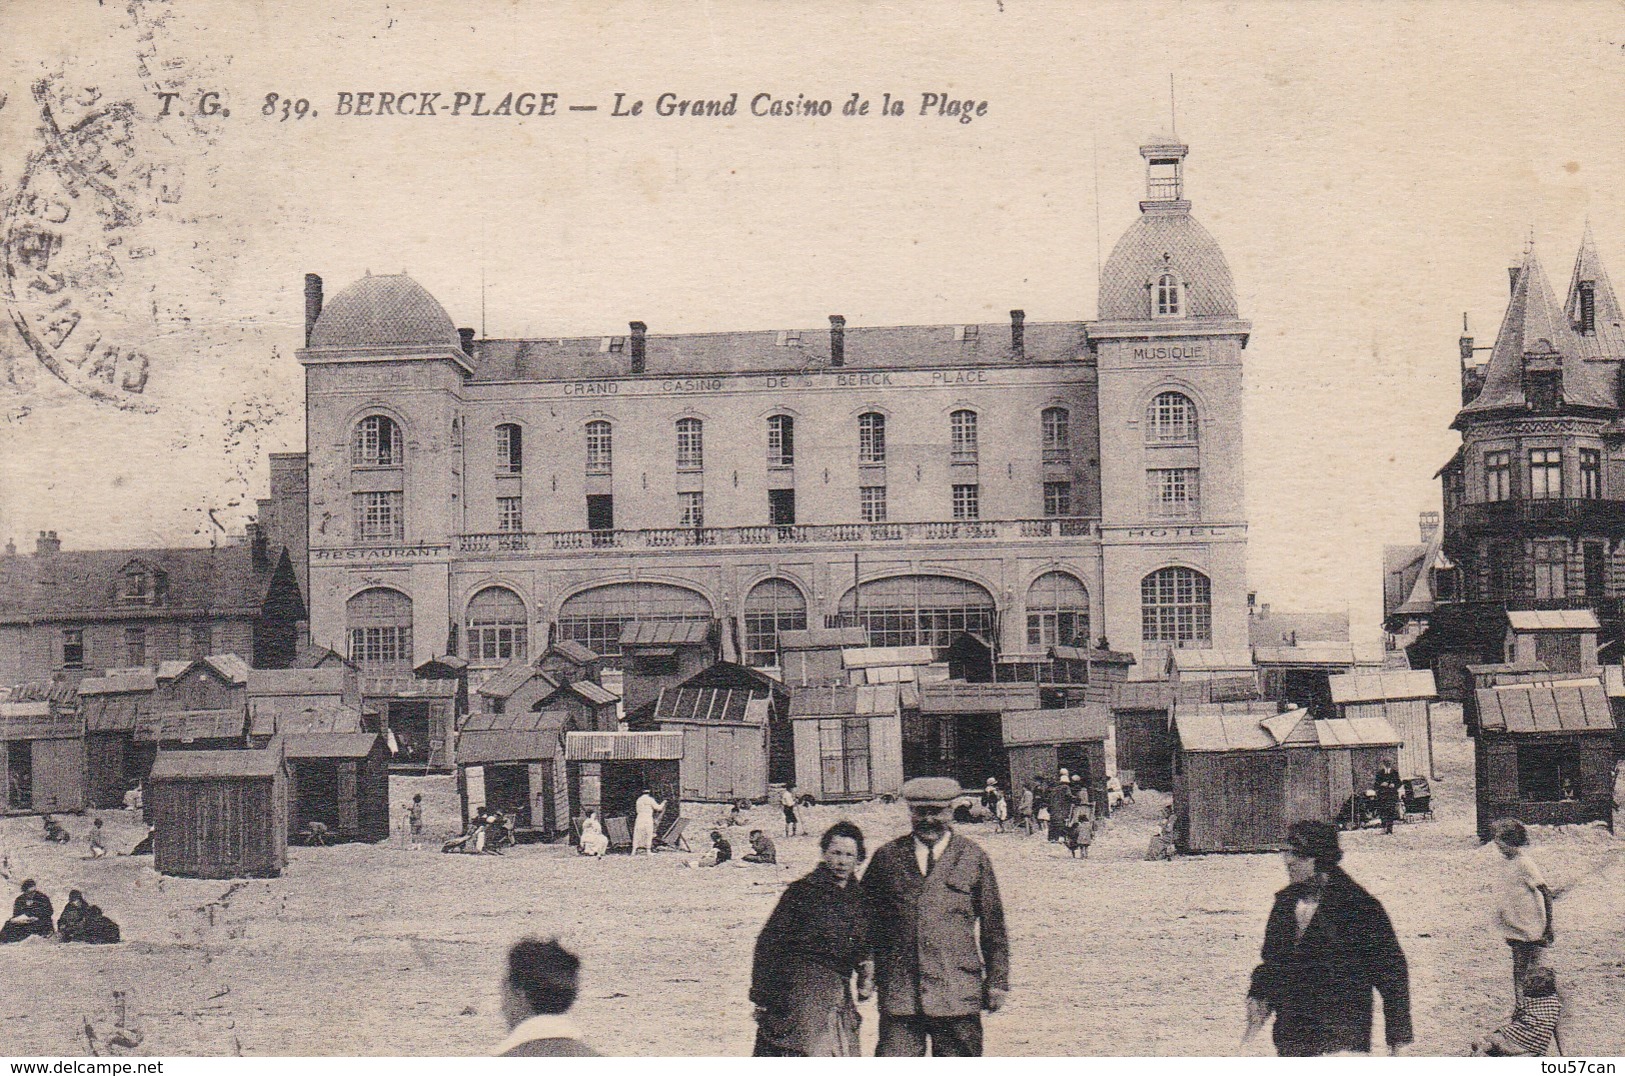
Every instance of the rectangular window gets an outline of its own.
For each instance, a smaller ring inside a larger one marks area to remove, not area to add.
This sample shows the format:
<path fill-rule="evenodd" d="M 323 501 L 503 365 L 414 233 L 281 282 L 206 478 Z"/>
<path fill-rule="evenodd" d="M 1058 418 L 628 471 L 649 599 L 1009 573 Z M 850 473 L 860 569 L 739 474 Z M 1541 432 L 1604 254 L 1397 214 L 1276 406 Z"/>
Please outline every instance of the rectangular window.
<path fill-rule="evenodd" d="M 834 718 L 819 720 L 819 741 L 821 770 L 825 794 L 864 795 L 871 791 L 870 766 L 869 721 L 865 718 Z"/>
<path fill-rule="evenodd" d="M 1581 490 L 1581 497 L 1587 499 L 1598 499 L 1602 498 L 1602 477 L 1601 454 L 1598 450 L 1588 449 L 1581 449 L 1579 453 Z"/>
<path fill-rule="evenodd" d="M 212 633 L 210 624 L 192 624 L 190 632 L 194 658 L 206 657 L 213 653 L 212 640 Z"/>
<path fill-rule="evenodd" d="M 1055 481 L 1043 483 L 1044 511 L 1046 517 L 1065 517 L 1072 515 L 1072 483 L 1067 481 Z"/>
<path fill-rule="evenodd" d="M 1566 564 L 1567 544 L 1565 540 L 1534 541 L 1533 548 L 1533 558 L 1535 593 L 1535 599 L 1557 599 L 1566 597 Z"/>
<path fill-rule="evenodd" d="M 952 515 L 954 520 L 979 520 L 979 486 L 975 484 L 955 484 L 952 488 Z"/>
<path fill-rule="evenodd" d="M 1530 485 L 1530 495 L 1532 499 L 1559 499 L 1563 498 L 1562 464 L 1561 451 L 1557 449 L 1534 449 L 1529 451 Z"/>
<path fill-rule="evenodd" d="M 613 496 L 607 495 L 587 495 L 587 526 L 590 531 L 611 535 L 614 529 Z"/>
<path fill-rule="evenodd" d="M 677 422 L 677 470 L 682 471 L 698 471 L 703 469 L 703 424 L 697 419 L 684 419 Z"/>
<path fill-rule="evenodd" d="M 1577 800 L 1580 779 L 1579 764 L 1581 754 L 1568 744 L 1519 744 L 1517 748 L 1519 799 L 1528 802 L 1552 803 Z"/>
<path fill-rule="evenodd" d="M 1488 451 L 1484 454 L 1485 502 L 1495 502 L 1508 500 L 1511 495 L 1511 460 L 1510 451 Z"/>
<path fill-rule="evenodd" d="M 141 666 L 146 664 L 146 629 L 139 627 L 125 628 L 124 634 L 125 666 Z"/>
<path fill-rule="evenodd" d="M 884 415 L 876 412 L 868 412 L 859 416 L 859 464 L 884 464 L 886 460 L 886 435 Z"/>
<path fill-rule="evenodd" d="M 1150 514 L 1158 518 L 1185 518 L 1199 515 L 1199 471 L 1195 468 L 1170 468 L 1148 470 Z"/>
<path fill-rule="evenodd" d="M 524 529 L 522 497 L 517 496 L 497 497 L 498 530 L 505 532 L 522 532 Z"/>
<path fill-rule="evenodd" d="M 1562 393 L 1561 372 L 1552 370 L 1530 371 L 1526 376 L 1525 392 L 1529 405 L 1533 410 L 1547 412 L 1557 410 L 1562 405 Z"/>
<path fill-rule="evenodd" d="M 679 494 L 680 515 L 679 526 L 686 528 L 700 528 L 704 526 L 703 492 L 685 492 Z"/>
<path fill-rule="evenodd" d="M 599 420 L 588 423 L 586 429 L 587 451 L 586 474 L 591 475 L 607 475 L 611 474 L 612 454 L 612 426 L 606 421 Z"/>
<path fill-rule="evenodd" d="M 950 417 L 951 431 L 951 460 L 955 463 L 976 463 L 978 456 L 978 417 L 976 413 L 968 410 L 960 410 L 952 413 Z"/>
<path fill-rule="evenodd" d="M 1606 597 L 1607 582 L 1606 559 L 1606 547 L 1601 543 L 1587 542 L 1583 547 L 1586 598 L 1599 599 Z"/>
<path fill-rule="evenodd" d="M 775 489 L 768 491 L 770 524 L 777 526 L 787 526 L 794 525 L 796 521 L 796 508 L 795 489 Z"/>
<path fill-rule="evenodd" d="M 83 629 L 72 628 L 62 630 L 62 663 L 65 668 L 82 668 L 84 663 L 84 634 Z"/>
<path fill-rule="evenodd" d="M 1067 464 L 1071 461 L 1069 423 L 1069 413 L 1065 408 L 1047 408 L 1042 414 L 1042 459 L 1044 464 Z"/>
<path fill-rule="evenodd" d="M 497 426 L 497 473 L 502 474 L 522 474 L 522 436 L 520 427 L 514 424 L 505 424 Z"/>
<path fill-rule="evenodd" d="M 411 628 L 402 626 L 377 626 L 350 629 L 350 660 L 366 665 L 408 662 L 411 658 Z"/>
<path fill-rule="evenodd" d="M 887 488 L 883 486 L 860 486 L 860 517 L 864 523 L 884 523 L 887 519 Z"/>
<path fill-rule="evenodd" d="M 527 651 L 527 627 L 522 624 L 496 623 L 484 624 L 470 624 L 468 632 L 470 660 L 485 663 L 504 663 L 517 659 L 525 659 Z"/>
<path fill-rule="evenodd" d="M 1493 599 L 1504 599 L 1511 598 L 1517 583 L 1519 562 L 1521 558 L 1521 546 L 1515 542 L 1498 542 L 1491 546 L 1490 557 L 1489 597 Z"/>
<path fill-rule="evenodd" d="M 367 492 L 355 494 L 355 528 L 358 541 L 385 541 L 403 539 L 404 523 L 402 509 L 402 493 L 398 491 L 386 492 Z"/>
<path fill-rule="evenodd" d="M 794 421 L 791 416 L 775 415 L 768 418 L 768 467 L 791 467 L 794 463 Z"/>

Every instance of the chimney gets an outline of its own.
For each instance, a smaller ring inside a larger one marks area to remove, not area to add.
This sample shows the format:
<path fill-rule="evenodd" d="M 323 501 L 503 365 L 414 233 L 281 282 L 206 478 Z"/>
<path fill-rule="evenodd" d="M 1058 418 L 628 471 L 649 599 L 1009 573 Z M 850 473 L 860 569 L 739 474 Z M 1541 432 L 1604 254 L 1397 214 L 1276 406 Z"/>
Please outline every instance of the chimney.
<path fill-rule="evenodd" d="M 1508 267 L 1509 281 L 1509 295 L 1516 292 L 1520 271 L 1520 267 Z"/>
<path fill-rule="evenodd" d="M 841 315 L 830 315 L 830 355 L 831 365 L 835 367 L 843 367 L 845 362 L 844 341 L 844 334 L 845 318 Z"/>
<path fill-rule="evenodd" d="M 631 331 L 630 344 L 631 373 L 638 374 L 645 372 L 646 362 L 646 340 L 647 328 L 646 324 L 640 321 L 633 321 L 628 324 Z"/>
<path fill-rule="evenodd" d="M 475 329 L 464 327 L 457 330 L 459 336 L 461 349 L 466 356 L 473 357 L 473 345 L 475 337 Z"/>
<path fill-rule="evenodd" d="M 1024 310 L 1015 309 L 1010 311 L 1011 327 L 1011 350 L 1018 355 L 1024 355 L 1024 326 L 1025 314 Z"/>
<path fill-rule="evenodd" d="M 1420 539 L 1423 544 L 1430 544 L 1436 535 L 1440 525 L 1440 513 L 1436 511 L 1422 511 L 1419 516 L 1419 523 Z"/>
<path fill-rule="evenodd" d="M 323 287 L 322 278 L 314 273 L 306 273 L 304 291 L 305 299 L 305 311 L 304 330 L 305 346 L 309 348 L 313 330 L 322 311 L 323 303 Z"/>
<path fill-rule="evenodd" d="M 40 531 L 36 543 L 36 555 L 47 555 L 60 552 L 61 542 L 56 531 Z"/>
<path fill-rule="evenodd" d="M 261 527 L 257 521 L 250 521 L 245 526 L 245 536 L 251 552 L 251 562 L 254 569 L 258 571 L 266 570 L 269 566 L 268 540 Z"/>

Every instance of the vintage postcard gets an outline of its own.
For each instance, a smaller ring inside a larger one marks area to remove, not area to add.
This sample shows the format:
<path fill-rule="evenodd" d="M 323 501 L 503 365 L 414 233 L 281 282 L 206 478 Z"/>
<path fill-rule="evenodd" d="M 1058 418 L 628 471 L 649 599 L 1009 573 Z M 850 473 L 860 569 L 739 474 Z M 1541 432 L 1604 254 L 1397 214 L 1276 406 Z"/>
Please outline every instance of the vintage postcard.
<path fill-rule="evenodd" d="M 1625 1053 L 1618 765 L 1625 732 L 1625 316 L 1608 268 L 1625 266 L 1625 13 L 1611 3 L 647 3 L 11 0 L 0 9 L 0 879 L 12 908 L 0 932 L 0 1053 L 20 1059 L 309 1056 L 1258 1056 L 1510 1054 L 1591 1060 Z"/>

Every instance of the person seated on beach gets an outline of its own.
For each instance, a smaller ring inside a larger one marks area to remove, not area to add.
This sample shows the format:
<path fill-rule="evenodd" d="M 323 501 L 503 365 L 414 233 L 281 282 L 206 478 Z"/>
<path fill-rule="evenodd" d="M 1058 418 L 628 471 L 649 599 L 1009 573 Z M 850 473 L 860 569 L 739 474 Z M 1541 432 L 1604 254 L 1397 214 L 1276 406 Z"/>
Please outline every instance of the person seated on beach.
<path fill-rule="evenodd" d="M 1114 774 L 1107 777 L 1107 796 L 1109 808 L 1114 809 L 1124 804 L 1125 798 L 1123 786 L 1118 777 Z"/>
<path fill-rule="evenodd" d="M 127 811 L 139 811 L 143 809 L 143 794 L 140 784 L 134 784 L 122 797 L 123 808 Z"/>
<path fill-rule="evenodd" d="M 50 815 L 42 815 L 43 829 L 43 838 L 54 843 L 67 843 L 71 841 L 71 836 L 65 828 Z"/>
<path fill-rule="evenodd" d="M 580 854 L 601 858 L 608 852 L 609 842 L 604 832 L 596 811 L 589 811 L 582 822 L 579 848 Z"/>
<path fill-rule="evenodd" d="M 325 824 L 319 821 L 311 820 L 302 835 L 305 842 L 308 846 L 327 846 L 329 842 L 329 829 Z"/>
<path fill-rule="evenodd" d="M 700 866 L 717 866 L 732 859 L 732 845 L 723 835 L 720 830 L 711 832 L 712 847 L 700 858 Z"/>
<path fill-rule="evenodd" d="M 732 826 L 742 826 L 744 823 L 744 814 L 749 806 L 743 806 L 737 801 L 731 804 L 727 819 L 727 825 Z"/>
<path fill-rule="evenodd" d="M 100 818 L 96 818 L 87 837 L 89 858 L 97 859 L 107 856 L 107 848 L 104 840 L 103 823 Z"/>
<path fill-rule="evenodd" d="M 1474 1056 L 1541 1056 L 1545 1054 L 1555 1035 L 1562 1011 L 1562 1003 L 1557 993 L 1556 978 L 1551 968 L 1536 964 L 1525 973 L 1523 997 L 1518 1002 L 1510 1019 L 1488 1036 L 1471 1044 Z"/>
<path fill-rule="evenodd" d="M 749 838 L 752 851 L 740 857 L 741 862 L 759 864 L 776 864 L 776 847 L 772 839 L 761 830 L 757 829 L 751 831 Z"/>
<path fill-rule="evenodd" d="M 149 826 L 146 834 L 128 854 L 132 856 L 153 854 L 154 827 Z"/>
<path fill-rule="evenodd" d="M 59 939 L 64 942 L 78 941 L 90 908 L 81 891 L 76 889 L 70 891 L 69 899 L 59 914 L 56 925 L 56 932 Z"/>
<path fill-rule="evenodd" d="M 0 944 L 16 942 L 33 935 L 49 937 L 54 933 L 54 908 L 48 896 L 38 889 L 35 880 L 30 878 L 21 882 L 21 892 L 14 902 L 12 916 L 0 930 Z"/>
<path fill-rule="evenodd" d="M 92 905 L 88 909 L 85 920 L 78 933 L 76 940 L 91 944 L 113 944 L 121 941 L 120 929 L 115 922 L 105 916 L 99 906 Z"/>

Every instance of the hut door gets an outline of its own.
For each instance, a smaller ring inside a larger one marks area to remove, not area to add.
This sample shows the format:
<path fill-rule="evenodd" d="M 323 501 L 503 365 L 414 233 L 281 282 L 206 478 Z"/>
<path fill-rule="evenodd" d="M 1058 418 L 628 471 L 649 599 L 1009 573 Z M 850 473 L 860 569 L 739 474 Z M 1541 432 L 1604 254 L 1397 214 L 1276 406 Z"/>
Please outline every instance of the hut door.
<path fill-rule="evenodd" d="M 1225 759 L 1223 800 L 1226 823 L 1223 844 L 1225 850 L 1258 850 L 1278 846 L 1285 838 L 1285 796 L 1286 762 L 1283 751 L 1257 751 Z"/>
<path fill-rule="evenodd" d="M 1535 636 L 1535 655 L 1537 660 L 1544 662 L 1552 672 L 1578 672 L 1581 667 L 1581 639 L 1579 634 L 1569 633 L 1540 633 Z"/>
<path fill-rule="evenodd" d="M 357 763 L 351 759 L 339 762 L 337 770 L 337 782 L 338 828 L 341 833 L 348 835 L 358 835 L 360 831 L 358 808 L 359 801 L 357 775 Z"/>
<path fill-rule="evenodd" d="M 34 809 L 41 811 L 76 811 L 85 807 L 83 740 L 35 740 L 32 745 L 32 765 Z"/>
<path fill-rule="evenodd" d="M 712 727 L 704 730 L 707 742 L 705 779 L 706 793 L 704 798 L 713 801 L 725 801 L 733 799 L 735 794 L 735 769 L 738 764 L 736 754 L 741 746 L 736 742 L 735 731 L 730 728 Z"/>
<path fill-rule="evenodd" d="M 1339 818 L 1354 793 L 1352 754 L 1349 749 L 1335 749 L 1324 751 L 1327 777 L 1326 798 L 1333 819 Z"/>

